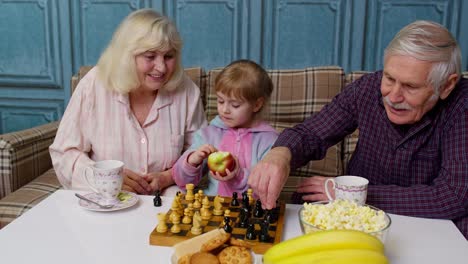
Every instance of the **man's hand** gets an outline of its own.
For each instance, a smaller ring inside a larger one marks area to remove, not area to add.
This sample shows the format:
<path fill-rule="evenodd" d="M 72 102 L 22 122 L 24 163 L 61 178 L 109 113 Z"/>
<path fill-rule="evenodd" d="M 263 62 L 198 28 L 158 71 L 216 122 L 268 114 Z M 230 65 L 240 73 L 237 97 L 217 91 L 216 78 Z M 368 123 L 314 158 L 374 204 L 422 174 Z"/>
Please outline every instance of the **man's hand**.
<path fill-rule="evenodd" d="M 123 175 L 124 173 L 122 188 L 124 190 L 132 192 L 139 194 L 143 194 L 145 195 L 152 194 L 152 188 L 149 184 L 142 176 L 137 173 L 125 168 L 124 167 Z"/>
<path fill-rule="evenodd" d="M 302 181 L 301 183 L 297 185 L 297 193 L 303 193 L 302 199 L 305 201 L 328 201 L 325 191 L 325 181 L 331 177 L 317 176 L 313 176 Z M 328 188 L 332 195 L 334 198 L 334 192 L 333 188 Z"/>
<path fill-rule="evenodd" d="M 262 207 L 269 209 L 276 207 L 276 201 L 289 175 L 290 169 L 291 151 L 286 147 L 277 147 L 270 150 L 265 156 L 253 169 L 249 177 L 248 184 L 259 197 L 262 203 Z"/>

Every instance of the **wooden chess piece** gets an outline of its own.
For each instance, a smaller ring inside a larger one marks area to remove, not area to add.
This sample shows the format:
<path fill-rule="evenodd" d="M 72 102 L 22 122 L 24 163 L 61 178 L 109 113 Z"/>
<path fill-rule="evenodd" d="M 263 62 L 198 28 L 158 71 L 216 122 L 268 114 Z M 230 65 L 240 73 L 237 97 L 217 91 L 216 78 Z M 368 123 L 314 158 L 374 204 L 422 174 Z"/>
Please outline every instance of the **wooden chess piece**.
<path fill-rule="evenodd" d="M 199 199 L 199 195 L 197 192 L 194 196 L 193 208 L 197 209 L 201 208 L 201 203 Z"/>
<path fill-rule="evenodd" d="M 201 234 L 202 233 L 201 222 L 202 224 L 202 219 L 199 212 L 197 210 L 194 214 L 192 222 L 193 224 L 191 230 L 190 230 L 192 234 L 197 235 Z"/>
<path fill-rule="evenodd" d="M 183 194 L 179 192 L 176 196 L 175 199 L 177 206 L 177 211 L 180 216 L 182 216 L 183 215 L 184 207 L 183 207 L 181 199 L 183 199 Z"/>
<path fill-rule="evenodd" d="M 263 217 L 264 211 L 261 206 L 261 201 L 258 199 L 256 202 L 253 212 L 253 216 L 257 218 L 259 218 Z"/>
<path fill-rule="evenodd" d="M 252 223 L 250 223 L 247 228 L 246 233 L 246 239 L 251 240 L 256 240 L 257 236 L 255 230 L 255 225 Z"/>
<path fill-rule="evenodd" d="M 170 230 L 173 233 L 179 233 L 181 230 L 179 225 L 180 223 L 180 217 L 176 212 L 171 219 L 171 221 L 173 225 Z"/>
<path fill-rule="evenodd" d="M 260 222 L 261 230 L 259 237 L 259 240 L 262 242 L 268 242 L 270 239 L 271 238 L 268 232 L 269 230 L 270 223 L 266 220 L 264 220 Z"/>
<path fill-rule="evenodd" d="M 239 206 L 238 196 L 237 192 L 233 192 L 232 195 L 231 206 Z"/>
<path fill-rule="evenodd" d="M 231 214 L 229 213 L 232 212 L 228 209 L 227 208 L 224 212 L 224 217 L 226 217 L 230 218 Z M 223 219 L 222 226 L 226 225 L 225 224 L 224 220 Z"/>
<path fill-rule="evenodd" d="M 224 223 L 223 230 L 227 233 L 232 233 L 233 229 L 230 225 L 230 220 L 232 220 L 228 217 L 224 217 Z"/>
<path fill-rule="evenodd" d="M 182 223 L 185 224 L 190 224 L 192 220 L 190 216 L 190 210 L 189 208 L 185 208 L 184 211 L 184 216 L 182 220 Z"/>
<path fill-rule="evenodd" d="M 155 194 L 155 197 L 153 199 L 153 203 L 155 207 L 159 207 L 162 206 L 162 200 L 160 196 L 160 192 L 158 189 Z"/>
<path fill-rule="evenodd" d="M 187 207 L 189 210 L 189 216 L 192 217 L 193 217 L 194 212 L 193 203 L 189 203 L 187 206 Z"/>
<path fill-rule="evenodd" d="M 187 192 L 185 198 L 187 201 L 191 202 L 193 201 L 195 197 L 193 192 L 194 190 L 194 184 L 190 183 L 188 184 L 186 184 L 186 190 Z"/>
<path fill-rule="evenodd" d="M 253 191 L 250 187 L 249 189 L 248 187 L 247 194 L 249 201 L 249 205 L 252 206 L 254 202 L 253 193 Z"/>
<path fill-rule="evenodd" d="M 204 194 L 203 190 L 198 190 L 199 198 L 200 203 L 202 203 L 202 202 L 204 198 Z"/>
<path fill-rule="evenodd" d="M 201 216 L 203 220 L 209 220 L 211 218 L 212 214 L 210 210 L 210 202 L 208 198 L 208 196 L 205 196 L 204 200 L 203 198 L 203 203 Z"/>
<path fill-rule="evenodd" d="M 164 213 L 158 213 L 157 216 L 159 222 L 156 228 L 156 231 L 160 233 L 164 233 L 166 232 L 168 228 L 166 224 L 166 214 Z"/>
<path fill-rule="evenodd" d="M 224 198 L 223 198 L 218 195 L 216 195 L 213 202 L 214 207 L 213 214 L 214 215 L 219 216 L 223 214 L 223 213 L 222 206 L 223 208 L 222 202 L 224 202 Z"/>

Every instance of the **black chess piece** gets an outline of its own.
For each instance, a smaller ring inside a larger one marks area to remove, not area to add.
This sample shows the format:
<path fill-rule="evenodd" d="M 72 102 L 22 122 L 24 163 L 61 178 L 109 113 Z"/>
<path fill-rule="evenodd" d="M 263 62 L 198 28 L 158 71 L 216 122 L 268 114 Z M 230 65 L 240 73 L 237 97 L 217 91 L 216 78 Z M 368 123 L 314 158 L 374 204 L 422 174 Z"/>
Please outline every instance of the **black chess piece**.
<path fill-rule="evenodd" d="M 250 215 L 251 210 L 250 201 L 248 195 L 246 191 L 245 190 L 242 194 L 242 207 L 247 209 Z"/>
<path fill-rule="evenodd" d="M 233 192 L 232 197 L 231 206 L 239 206 L 238 196 L 237 192 Z"/>
<path fill-rule="evenodd" d="M 264 220 L 271 224 L 276 222 L 277 220 L 276 216 L 274 212 L 274 210 L 266 210 L 265 213 Z"/>
<path fill-rule="evenodd" d="M 256 202 L 255 207 L 253 211 L 253 216 L 259 218 L 263 217 L 264 213 L 264 211 L 261 206 L 261 201 L 258 199 Z"/>
<path fill-rule="evenodd" d="M 224 219 L 224 223 L 225 223 L 223 228 L 226 233 L 232 233 L 233 229 L 230 225 L 230 221 L 231 219 L 229 217 L 225 216 Z"/>
<path fill-rule="evenodd" d="M 160 190 L 156 191 L 155 196 L 153 199 L 153 203 L 155 207 L 159 207 L 162 206 L 162 200 L 160 196 L 160 191 L 158 191 Z"/>
<path fill-rule="evenodd" d="M 253 223 L 249 223 L 249 224 L 246 231 L 246 239 L 251 240 L 256 240 L 257 235 L 256 234 L 255 229 L 255 225 Z"/>
<path fill-rule="evenodd" d="M 239 223 L 239 227 L 244 228 L 246 228 L 248 226 L 249 222 L 249 212 L 247 208 L 242 207 L 240 210 L 240 214 L 239 219 L 240 217 Z"/>
<path fill-rule="evenodd" d="M 265 221 L 261 221 L 260 225 L 261 227 L 261 231 L 259 236 L 259 240 L 262 242 L 268 242 L 271 238 L 268 232 L 269 231 L 269 227 L 270 225 L 268 221 L 264 220 Z"/>

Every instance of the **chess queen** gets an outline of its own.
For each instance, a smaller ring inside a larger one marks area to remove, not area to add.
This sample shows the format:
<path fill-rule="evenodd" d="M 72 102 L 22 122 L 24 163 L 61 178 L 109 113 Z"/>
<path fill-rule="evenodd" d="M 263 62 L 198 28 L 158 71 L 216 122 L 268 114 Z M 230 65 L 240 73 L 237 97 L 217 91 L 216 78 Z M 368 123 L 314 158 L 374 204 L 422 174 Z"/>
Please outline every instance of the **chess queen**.
<path fill-rule="evenodd" d="M 218 115 L 210 122 L 209 126 L 200 129 L 195 133 L 192 145 L 178 160 L 174 165 L 172 171 L 172 177 L 180 188 L 184 189 L 186 184 L 191 183 L 198 185 L 201 179 L 207 171 L 207 157 L 212 153 L 218 151 L 230 152 L 235 158 L 236 166 L 232 171 L 226 170 L 226 176 L 222 176 L 218 173 L 208 172 L 209 180 L 208 187 L 203 190 L 205 194 L 213 196 L 217 195 L 226 196 L 231 196 L 233 192 L 242 193 L 248 189 L 247 182 L 251 169 L 272 146 L 278 135 L 274 128 L 262 119 L 262 115 L 265 111 L 266 106 L 273 90 L 273 84 L 267 72 L 259 65 L 252 61 L 246 60 L 240 60 L 231 63 L 221 71 L 215 80 L 215 88 L 217 99 L 217 107 Z"/>

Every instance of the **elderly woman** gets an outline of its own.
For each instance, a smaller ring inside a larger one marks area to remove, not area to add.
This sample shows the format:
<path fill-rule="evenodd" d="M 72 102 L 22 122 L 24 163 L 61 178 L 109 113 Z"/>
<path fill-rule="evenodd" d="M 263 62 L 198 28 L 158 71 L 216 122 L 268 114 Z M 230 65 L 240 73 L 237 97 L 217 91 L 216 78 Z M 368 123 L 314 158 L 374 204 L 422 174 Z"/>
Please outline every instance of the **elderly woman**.
<path fill-rule="evenodd" d="M 71 99 L 62 119 L 54 142 L 50 147 L 51 158 L 59 180 L 65 188 L 78 189 L 89 189 L 84 176 L 84 169 L 96 161 L 110 159 L 121 160 L 125 163 L 123 189 L 140 194 L 150 194 L 173 184 L 170 170 L 185 148 L 191 144 L 193 132 L 207 124 L 201 102 L 199 89 L 183 71 L 180 58 L 181 54 L 182 42 L 175 26 L 168 18 L 150 9 L 142 9 L 129 14 L 117 29 L 109 45 L 100 58 L 97 64 L 80 82 Z"/>

